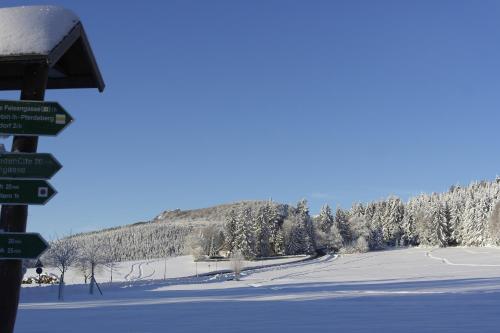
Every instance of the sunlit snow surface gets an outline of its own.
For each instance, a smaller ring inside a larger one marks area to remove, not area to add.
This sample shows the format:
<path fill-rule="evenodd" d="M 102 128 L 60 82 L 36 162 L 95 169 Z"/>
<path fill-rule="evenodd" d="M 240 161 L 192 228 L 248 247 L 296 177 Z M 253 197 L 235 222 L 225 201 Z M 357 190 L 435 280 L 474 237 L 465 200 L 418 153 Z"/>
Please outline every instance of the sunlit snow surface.
<path fill-rule="evenodd" d="M 25 6 L 21 7 L 0 8 L 0 56 L 19 55 L 35 54 L 40 55 L 46 55 L 60 43 L 63 39 L 79 21 L 79 18 L 72 12 L 63 8 L 55 6 Z"/>
<path fill-rule="evenodd" d="M 493 248 L 471 248 L 425 249 L 415 248 L 336 257 L 328 256 L 311 261 L 249 271 L 240 281 L 232 281 L 229 274 L 212 277 L 169 278 L 165 281 L 141 279 L 122 282 L 109 286 L 103 283 L 104 295 L 88 296 L 83 285 L 69 285 L 66 290 L 66 302 L 55 302 L 56 289 L 52 287 L 38 288 L 23 288 L 16 332 L 250 332 L 394 332 L 499 332 L 500 321 L 500 250 Z"/>

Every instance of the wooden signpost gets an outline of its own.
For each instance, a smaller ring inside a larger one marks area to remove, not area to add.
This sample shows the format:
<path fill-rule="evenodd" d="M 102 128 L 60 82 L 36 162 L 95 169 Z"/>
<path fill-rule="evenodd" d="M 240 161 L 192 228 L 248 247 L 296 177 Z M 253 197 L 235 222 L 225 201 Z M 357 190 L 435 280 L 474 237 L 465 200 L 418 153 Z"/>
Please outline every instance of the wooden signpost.
<path fill-rule="evenodd" d="M 0 203 L 2 203 L 0 221 L 0 333 L 14 333 L 22 274 L 22 258 L 36 259 L 46 247 L 45 241 L 38 235 L 27 234 L 26 230 L 29 204 L 44 204 L 55 194 L 55 190 L 45 181 L 57 172 L 61 166 L 50 154 L 36 154 L 39 135 L 53 136 L 58 134 L 74 120 L 57 102 L 43 102 L 46 89 L 95 88 L 102 92 L 104 88 L 104 83 L 82 24 L 77 18 L 72 20 L 73 24 L 59 31 L 58 21 L 44 21 L 46 11 L 53 11 L 55 15 L 74 17 L 74 14 L 60 7 L 49 6 L 42 10 L 38 7 L 25 6 L 13 9 L 1 8 L 5 15 L 11 15 L 12 27 L 7 23 L 2 27 L 4 34 L 10 34 L 12 38 L 7 42 L 14 42 L 13 47 L 21 45 L 19 53 L 10 52 L 0 56 L 0 90 L 20 90 L 20 101 L 0 101 L 0 133 L 13 135 L 11 153 L 0 153 Z M 43 51 L 33 45 L 31 51 L 25 41 L 31 37 L 26 31 L 19 35 L 19 26 L 33 27 L 33 36 L 38 36 L 41 30 L 45 35 L 60 34 L 60 40 L 56 40 L 48 47 L 49 51 Z M 36 20 L 37 27 L 33 25 L 33 13 L 40 13 L 40 20 Z"/>

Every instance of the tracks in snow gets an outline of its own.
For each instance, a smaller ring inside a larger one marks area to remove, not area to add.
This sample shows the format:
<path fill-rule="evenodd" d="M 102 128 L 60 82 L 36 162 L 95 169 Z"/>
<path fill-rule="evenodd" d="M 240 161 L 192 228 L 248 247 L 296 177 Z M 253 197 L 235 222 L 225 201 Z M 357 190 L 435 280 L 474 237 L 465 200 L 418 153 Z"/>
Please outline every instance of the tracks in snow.
<path fill-rule="evenodd" d="M 433 255 L 432 253 L 434 250 L 425 253 L 425 255 L 431 259 L 440 261 L 445 264 L 447 265 L 456 266 L 478 267 L 500 267 L 500 265 L 498 264 L 478 264 L 458 263 L 454 263 L 447 259 L 443 257 L 438 257 Z"/>
<path fill-rule="evenodd" d="M 324 258 L 320 262 L 320 260 L 316 261 L 312 261 L 308 263 L 316 263 L 322 266 L 318 267 L 304 271 L 286 274 L 281 276 L 274 277 L 268 280 L 269 282 L 277 280 L 292 278 L 300 278 L 308 275 L 313 274 L 320 272 L 331 271 L 334 266 L 338 266 L 366 260 L 372 258 L 376 256 L 376 254 L 366 255 L 360 258 L 353 259 L 340 262 L 338 261 L 339 255 L 335 254 L 336 255 L 329 255 Z"/>
<path fill-rule="evenodd" d="M 156 272 L 154 268 L 150 265 L 151 263 L 156 262 L 152 260 L 150 261 L 135 263 L 133 263 L 130 268 L 130 271 L 124 277 L 125 280 L 130 282 L 135 281 L 139 281 L 147 279 L 153 277 Z M 145 275 L 145 266 L 149 268 L 149 272 Z"/>
<path fill-rule="evenodd" d="M 261 280 L 260 282 L 256 283 L 249 284 L 249 286 L 256 287 L 261 287 L 263 283 L 268 283 L 274 281 L 288 279 L 299 278 L 318 272 L 323 271 L 330 270 L 332 266 L 336 265 L 336 260 L 338 257 L 338 255 L 328 255 L 323 257 L 318 258 L 304 262 L 293 264 L 284 264 L 286 265 L 270 268 L 273 270 L 277 270 L 278 272 L 283 269 L 289 270 L 290 269 L 299 269 L 303 268 L 304 270 L 298 271 L 276 276 L 266 279 Z M 320 269 L 317 265 L 315 269 L 309 269 L 311 264 L 321 265 Z M 267 271 L 270 269 L 265 269 L 261 270 L 256 270 L 252 272 L 260 272 Z"/>

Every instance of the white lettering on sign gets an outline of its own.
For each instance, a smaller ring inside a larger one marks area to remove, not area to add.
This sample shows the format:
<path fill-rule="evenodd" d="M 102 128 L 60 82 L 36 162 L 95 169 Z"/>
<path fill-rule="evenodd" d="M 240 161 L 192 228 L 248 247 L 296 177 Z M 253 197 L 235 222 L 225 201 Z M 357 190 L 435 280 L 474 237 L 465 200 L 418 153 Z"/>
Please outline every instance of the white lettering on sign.
<path fill-rule="evenodd" d="M 0 172 L 4 175 L 15 174 L 13 175 L 24 174 L 26 173 L 26 168 L 18 167 L 20 168 L 14 167 L 6 167 L 4 168 L 0 168 Z"/>
<path fill-rule="evenodd" d="M 6 184 L 5 187 L 6 190 L 19 190 L 19 186 L 14 184 Z"/>
<path fill-rule="evenodd" d="M 10 245 L 15 244 L 20 244 L 18 245 L 22 244 L 22 241 L 18 239 L 13 238 L 9 238 L 8 240 L 8 244 Z"/>
<path fill-rule="evenodd" d="M 0 160 L 0 165 L 7 165 L 11 166 L 22 165 L 32 165 L 33 163 L 32 159 L 21 157 L 8 157 L 10 156 L 5 157 L 5 155 L 2 155 L 2 157 Z M 43 160 L 38 158 L 34 158 L 35 163 L 42 164 Z"/>
<path fill-rule="evenodd" d="M 54 117 L 49 116 L 31 115 L 26 115 L 24 114 L 19 117 L 23 120 L 30 121 L 46 121 L 52 123 L 56 122 L 55 121 Z"/>

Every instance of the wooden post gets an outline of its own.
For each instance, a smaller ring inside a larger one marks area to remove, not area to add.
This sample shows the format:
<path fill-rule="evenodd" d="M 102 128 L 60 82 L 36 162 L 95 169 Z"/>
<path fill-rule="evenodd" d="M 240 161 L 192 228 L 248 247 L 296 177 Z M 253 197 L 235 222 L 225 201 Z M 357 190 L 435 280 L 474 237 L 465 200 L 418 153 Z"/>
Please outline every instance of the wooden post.
<path fill-rule="evenodd" d="M 5 333 L 13 333 L 19 300 L 19 296 L 22 279 L 22 260 L 0 260 L 0 332 Z M 44 98 L 48 77 L 48 65 L 44 63 L 26 65 L 25 69 L 21 94 L 21 100 L 33 100 L 42 101 Z M 7 232 L 26 232 L 28 209 L 28 205 L 21 205 L 17 206 L 9 205 L 2 205 L 0 221 L 0 230 Z M 38 137 L 14 136 L 11 152 L 27 152 L 32 153 L 37 151 Z"/>

